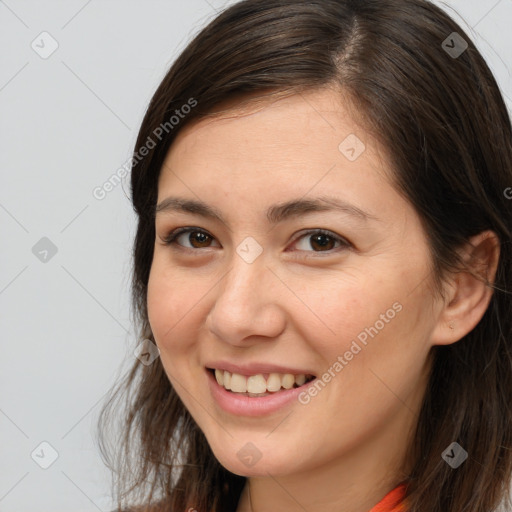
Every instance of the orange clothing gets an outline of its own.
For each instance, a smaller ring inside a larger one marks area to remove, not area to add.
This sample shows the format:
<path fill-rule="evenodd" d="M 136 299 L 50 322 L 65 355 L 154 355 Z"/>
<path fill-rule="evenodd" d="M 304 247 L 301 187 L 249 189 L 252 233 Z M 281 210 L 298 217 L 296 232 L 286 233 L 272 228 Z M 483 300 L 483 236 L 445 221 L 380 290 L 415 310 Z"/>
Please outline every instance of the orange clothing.
<path fill-rule="evenodd" d="M 407 512 L 407 510 L 404 503 L 400 503 L 400 501 L 405 495 L 406 487 L 405 483 L 402 483 L 389 492 L 381 501 L 372 508 L 369 512 Z M 189 508 L 186 512 L 198 512 L 193 508 Z M 130 510 L 128 511 L 122 511 L 125 512 L 137 512 Z"/>
<path fill-rule="evenodd" d="M 406 485 L 402 483 L 389 492 L 381 501 L 372 508 L 369 512 L 406 512 L 406 509 L 404 503 L 399 503 L 401 499 L 405 496 Z"/>

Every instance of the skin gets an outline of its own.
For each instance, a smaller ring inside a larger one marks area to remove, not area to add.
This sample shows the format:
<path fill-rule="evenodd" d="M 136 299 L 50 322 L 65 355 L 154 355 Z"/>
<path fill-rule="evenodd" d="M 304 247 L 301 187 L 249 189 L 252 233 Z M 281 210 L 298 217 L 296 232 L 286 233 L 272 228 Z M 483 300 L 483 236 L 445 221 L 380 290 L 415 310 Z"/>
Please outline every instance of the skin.
<path fill-rule="evenodd" d="M 408 446 L 427 383 L 432 346 L 456 342 L 477 324 L 491 299 L 489 289 L 465 273 L 446 282 L 445 300 L 433 293 L 430 255 L 426 237 L 414 208 L 394 188 L 390 181 L 391 170 L 382 147 L 353 119 L 349 105 L 336 90 L 326 88 L 238 109 L 236 103 L 226 104 L 227 113 L 191 123 L 179 133 L 166 158 L 158 183 L 158 203 L 170 196 L 202 200 L 221 211 L 226 223 L 189 213 L 157 212 L 154 254 L 148 286 L 149 319 L 165 371 L 178 394 L 205 435 L 217 459 L 231 472 L 249 477 L 236 512 L 304 511 L 315 512 L 367 512 L 407 475 L 410 463 Z M 310 370 L 321 377 L 348 349 L 364 328 L 372 326 L 397 302 L 403 307 L 322 390 L 305 405 L 296 402 L 275 413 L 257 417 L 234 416 L 221 410 L 209 393 L 205 362 L 224 358 L 242 362 L 266 361 Z M 316 212 L 293 217 L 273 226 L 265 216 L 268 206 L 294 199 L 326 195 L 338 197 L 374 215 L 377 219 L 362 220 L 337 211 Z M 356 134 L 367 148 L 355 161 L 350 161 L 337 147 L 350 134 Z M 163 239 L 178 227 L 198 227 L 212 237 L 199 244 L 194 233 L 181 235 L 175 245 L 165 245 Z M 255 239 L 264 252 L 249 264 L 235 250 L 248 235 Z M 347 248 L 327 237 L 327 248 L 314 244 L 314 234 L 303 235 L 309 229 L 326 229 L 350 242 Z M 247 467 L 236 454 L 249 441 L 263 456 L 254 466 Z M 474 240 L 483 261 L 495 257 L 486 235 Z"/>

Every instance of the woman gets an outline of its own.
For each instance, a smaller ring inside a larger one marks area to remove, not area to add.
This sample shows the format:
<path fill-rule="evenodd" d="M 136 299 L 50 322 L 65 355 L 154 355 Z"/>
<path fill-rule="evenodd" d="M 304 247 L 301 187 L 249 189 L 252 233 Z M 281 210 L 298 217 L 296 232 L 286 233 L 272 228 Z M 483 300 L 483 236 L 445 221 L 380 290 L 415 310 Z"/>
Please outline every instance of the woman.
<path fill-rule="evenodd" d="M 490 512 L 506 497 L 512 473 L 512 373 L 511 362 L 512 324 L 512 204 L 506 193 L 512 183 L 512 133 L 510 119 L 494 77 L 466 33 L 441 10 L 425 0 L 245 0 L 224 11 L 194 38 L 169 70 L 152 99 L 139 132 L 132 163 L 132 201 L 139 220 L 134 248 L 133 301 L 143 345 L 139 358 L 101 415 L 103 433 L 114 398 L 128 392 L 117 492 L 120 511 L 131 491 L 144 510 L 267 512 L 272 510 L 346 512 Z"/>

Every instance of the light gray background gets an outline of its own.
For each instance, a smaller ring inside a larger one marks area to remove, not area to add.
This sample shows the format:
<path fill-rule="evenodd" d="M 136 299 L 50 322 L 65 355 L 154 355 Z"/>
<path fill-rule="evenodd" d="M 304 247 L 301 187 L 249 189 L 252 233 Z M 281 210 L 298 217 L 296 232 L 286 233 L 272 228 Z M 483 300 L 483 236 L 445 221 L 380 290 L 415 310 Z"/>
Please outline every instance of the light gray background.
<path fill-rule="evenodd" d="M 111 510 L 110 474 L 104 467 L 93 439 L 98 411 L 114 379 L 131 364 L 136 341 L 130 321 L 129 290 L 131 245 L 135 224 L 129 200 L 129 176 L 102 200 L 94 198 L 92 190 L 104 183 L 129 157 L 148 101 L 174 58 L 192 37 L 222 7 L 235 2 L 207 0 L 46 0 L 0 0 L 0 47 L 3 51 L 0 69 L 0 237 L 0 326 L 1 338 L 0 377 L 0 512 L 51 511 L 58 512 L 90 512 Z M 453 0 L 443 5 L 470 33 L 491 66 L 512 109 L 512 0 Z M 57 247 L 56 255 L 41 253 L 34 256 L 32 248 L 45 236 Z M 49 36 L 38 36 L 45 30 L 58 44 L 57 50 L 45 60 L 31 48 L 32 41 L 41 51 L 51 49 Z M 50 451 L 39 443 L 47 441 L 59 455 L 49 468 L 43 470 L 30 455 L 40 462 L 49 461 Z"/>

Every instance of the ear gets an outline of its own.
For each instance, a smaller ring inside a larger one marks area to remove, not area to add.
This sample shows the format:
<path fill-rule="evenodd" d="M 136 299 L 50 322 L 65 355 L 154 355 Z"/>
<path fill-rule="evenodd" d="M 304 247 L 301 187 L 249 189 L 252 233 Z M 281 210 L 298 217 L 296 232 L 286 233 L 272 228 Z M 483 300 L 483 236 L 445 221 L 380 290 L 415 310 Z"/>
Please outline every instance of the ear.
<path fill-rule="evenodd" d="M 493 291 L 490 285 L 494 283 L 500 252 L 499 237 L 492 231 L 485 231 L 469 239 L 468 243 L 460 251 L 467 269 L 452 274 L 445 284 L 445 300 L 440 312 L 437 323 L 431 337 L 431 345 L 447 345 L 458 341 L 475 328 L 483 316 L 488 307 Z"/>

